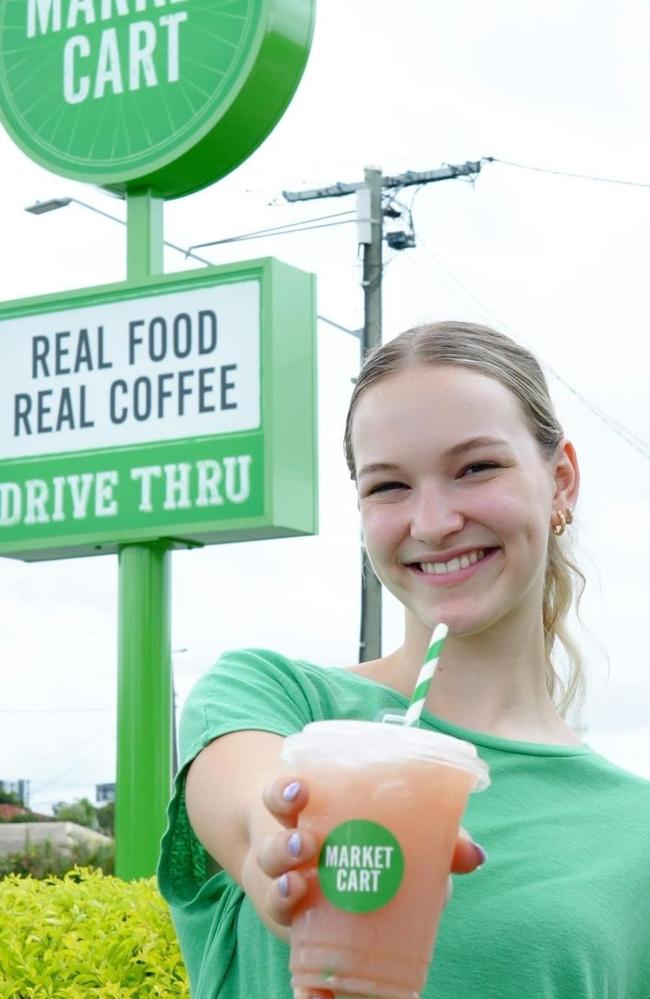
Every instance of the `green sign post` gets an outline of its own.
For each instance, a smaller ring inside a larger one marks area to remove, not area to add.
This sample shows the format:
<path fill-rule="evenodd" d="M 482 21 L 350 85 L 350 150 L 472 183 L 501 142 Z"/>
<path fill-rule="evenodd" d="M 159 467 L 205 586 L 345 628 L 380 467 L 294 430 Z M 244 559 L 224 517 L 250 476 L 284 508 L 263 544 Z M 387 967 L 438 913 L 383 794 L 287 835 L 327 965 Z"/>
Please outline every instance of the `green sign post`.
<path fill-rule="evenodd" d="M 153 874 L 170 789 L 172 732 L 172 691 L 170 637 L 170 552 L 180 546 L 315 532 L 314 301 L 311 277 L 272 261 L 206 271 L 196 275 L 163 277 L 163 200 L 192 193 L 225 176 L 257 148 L 285 111 L 306 64 L 313 28 L 315 0 L 2 0 L 0 7 L 0 121 L 28 156 L 57 174 L 102 186 L 127 199 L 127 281 L 121 285 L 8 305 L 0 310 L 0 353 L 7 365 L 0 431 L 0 554 L 32 559 L 119 552 L 119 633 L 116 873 L 127 880 Z"/>

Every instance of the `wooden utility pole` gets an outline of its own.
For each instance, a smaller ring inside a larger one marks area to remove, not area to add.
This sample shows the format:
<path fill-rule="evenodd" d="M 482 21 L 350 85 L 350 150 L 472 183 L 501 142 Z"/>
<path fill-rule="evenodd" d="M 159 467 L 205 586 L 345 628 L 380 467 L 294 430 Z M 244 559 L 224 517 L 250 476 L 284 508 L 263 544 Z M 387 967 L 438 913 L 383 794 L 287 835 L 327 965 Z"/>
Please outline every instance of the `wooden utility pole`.
<path fill-rule="evenodd" d="M 366 359 L 367 354 L 382 342 L 382 252 L 384 235 L 382 198 L 384 190 L 396 189 L 463 177 L 473 177 L 479 173 L 484 161 L 480 160 L 459 165 L 446 164 L 434 170 L 421 172 L 409 171 L 397 176 L 383 176 L 380 168 L 366 167 L 363 182 L 349 183 L 338 182 L 328 187 L 297 192 L 283 191 L 286 201 L 294 202 L 357 194 L 359 199 L 359 241 L 363 247 L 364 324 L 361 334 L 361 364 Z M 361 614 L 359 658 L 361 662 L 376 659 L 381 656 L 382 641 L 381 637 L 382 625 L 381 586 L 370 564 L 365 550 L 362 546 Z M 405 249 L 415 245 L 414 238 L 400 243 L 389 240 L 394 249 Z"/>
<path fill-rule="evenodd" d="M 361 365 L 369 353 L 382 343 L 382 257 L 383 239 L 382 172 L 378 168 L 366 167 L 364 174 L 366 197 L 369 242 L 363 242 L 364 323 L 361 344 Z M 359 652 L 360 662 L 370 661 L 381 657 L 382 615 L 382 604 L 381 585 L 371 566 L 364 546 L 362 546 L 361 609 Z"/>

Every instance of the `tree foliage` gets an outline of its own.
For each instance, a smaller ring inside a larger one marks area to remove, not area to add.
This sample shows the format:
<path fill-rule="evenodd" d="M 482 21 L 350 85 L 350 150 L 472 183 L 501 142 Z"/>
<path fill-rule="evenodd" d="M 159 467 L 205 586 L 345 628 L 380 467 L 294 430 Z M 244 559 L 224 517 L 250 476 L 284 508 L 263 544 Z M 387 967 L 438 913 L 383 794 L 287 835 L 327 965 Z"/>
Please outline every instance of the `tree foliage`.
<path fill-rule="evenodd" d="M 34 844 L 28 843 L 21 849 L 16 852 L 0 855 L 0 881 L 11 875 L 18 875 L 40 880 L 49 878 L 53 876 L 62 877 L 77 867 L 83 867 L 92 870 L 98 870 L 111 876 L 114 872 L 114 847 L 112 843 L 99 846 L 89 844 L 75 843 L 63 849 L 49 840 Z"/>
<path fill-rule="evenodd" d="M 22 806 L 22 802 L 16 794 L 11 792 L 7 792 L 1 789 L 0 790 L 0 804 L 9 804 L 18 806 Z"/>
<path fill-rule="evenodd" d="M 63 802 L 59 802 L 53 805 L 53 814 L 57 821 L 63 821 L 72 822 L 96 831 L 100 831 L 99 822 L 97 816 L 97 809 L 87 798 L 83 798 L 71 803 Z"/>

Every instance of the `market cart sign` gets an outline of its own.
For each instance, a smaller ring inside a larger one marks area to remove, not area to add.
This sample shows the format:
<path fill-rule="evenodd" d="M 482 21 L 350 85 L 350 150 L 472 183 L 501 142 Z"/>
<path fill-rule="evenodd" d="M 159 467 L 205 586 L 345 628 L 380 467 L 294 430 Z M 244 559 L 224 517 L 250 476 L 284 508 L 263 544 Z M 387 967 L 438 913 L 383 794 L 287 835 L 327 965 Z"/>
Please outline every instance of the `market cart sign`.
<path fill-rule="evenodd" d="M 123 285 L 7 304 L 0 312 L 0 554 L 36 559 L 112 552 L 121 543 L 170 537 L 202 543 L 266 538 L 315 532 L 314 294 L 312 276 L 270 259 L 152 280 L 141 286 Z"/>
<path fill-rule="evenodd" d="M 191 193 L 217 180 L 240 164 L 269 134 L 290 102 L 306 63 L 313 30 L 315 0 L 0 0 L 0 117 L 17 144 L 43 167 L 76 180 L 90 182 L 121 193 L 132 187 L 151 187 L 161 197 L 170 198 Z"/>

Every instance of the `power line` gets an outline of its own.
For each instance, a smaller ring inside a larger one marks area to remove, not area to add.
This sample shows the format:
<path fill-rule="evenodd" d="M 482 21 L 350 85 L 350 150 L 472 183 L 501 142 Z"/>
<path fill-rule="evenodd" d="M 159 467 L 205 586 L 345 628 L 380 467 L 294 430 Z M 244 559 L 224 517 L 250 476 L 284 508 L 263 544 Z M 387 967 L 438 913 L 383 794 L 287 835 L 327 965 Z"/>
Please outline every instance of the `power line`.
<path fill-rule="evenodd" d="M 94 707 L 90 708 L 76 708 L 24 709 L 0 709 L 0 714 L 33 714 L 52 713 L 56 714 L 73 713 L 107 712 L 116 710 L 116 707 Z"/>
<path fill-rule="evenodd" d="M 317 315 L 317 319 L 341 331 L 360 339 L 363 331 L 364 330 L 360 329 L 353 330 L 329 318 L 319 314 Z"/>
<path fill-rule="evenodd" d="M 297 232 L 308 231 L 356 222 L 356 218 L 342 220 L 325 224 L 328 219 L 338 219 L 342 216 L 347 216 L 355 213 L 351 211 L 347 211 L 305 220 L 299 223 L 290 223 L 283 225 L 232 236 L 199 244 L 193 244 L 187 251 L 188 257 L 193 250 L 224 244 Z M 313 225 L 314 222 L 323 222 L 324 224 Z"/>
<path fill-rule="evenodd" d="M 481 162 L 490 163 L 495 163 L 529 171 L 570 178 L 617 185 L 644 188 L 650 188 L 650 182 L 644 182 L 598 176 L 554 169 L 541 167 L 502 159 L 495 157 L 484 157 Z"/>
<path fill-rule="evenodd" d="M 647 460 L 650 460 L 650 444 L 595 404 L 574 387 L 541 355 L 535 351 L 540 360 L 552 376 L 570 392 L 605 425 Z M 482 309 L 482 315 L 473 307 L 469 306 L 472 312 L 484 321 L 486 317 L 497 324 L 503 331 L 515 338 L 529 349 L 534 350 L 526 342 L 515 334 L 508 326 L 486 307 L 449 271 L 440 264 L 445 273 Z M 440 280 L 410 257 L 412 263 L 434 280 Z M 442 282 L 438 282 L 454 295 L 454 291 Z M 437 257 L 432 252 L 428 251 L 432 258 L 437 261 Z"/>
<path fill-rule="evenodd" d="M 73 744 L 62 745 L 57 743 L 48 745 L 48 757 L 58 757 L 70 758 L 97 742 L 103 740 L 105 748 L 107 745 L 106 740 L 114 737 L 104 732 L 102 735 L 95 735 L 84 738 L 80 741 L 76 739 Z M 34 756 L 21 757 L 20 769 L 25 773 L 31 771 L 37 764 L 41 764 L 43 759 L 43 752 L 40 752 Z M 32 748 L 33 743 L 30 743 L 30 748 Z M 38 744 L 37 742 L 34 748 L 37 748 Z"/>
<path fill-rule="evenodd" d="M 443 280 L 440 276 L 427 269 L 414 255 L 410 254 L 405 258 L 426 276 L 438 284 L 449 293 L 451 297 L 456 298 L 479 320 L 485 323 L 487 318 L 485 311 L 479 311 L 475 308 L 464 298 L 459 294 L 459 290 Z"/>
<path fill-rule="evenodd" d="M 97 753 L 100 747 L 96 745 L 89 754 L 80 761 L 75 762 L 73 765 L 55 777 L 47 781 L 36 788 L 30 788 L 30 799 L 34 799 L 36 795 L 46 788 L 58 783 L 60 779 L 75 771 L 86 763 Z M 93 740 L 97 742 L 100 740 Z"/>
<path fill-rule="evenodd" d="M 453 274 L 446 268 L 440 259 L 420 237 L 419 242 L 421 247 L 434 261 L 437 265 L 458 287 L 462 292 L 478 306 L 484 316 L 491 317 L 491 321 L 495 322 L 505 330 L 507 330 L 507 324 L 502 321 L 496 314 L 489 309 Z"/>

